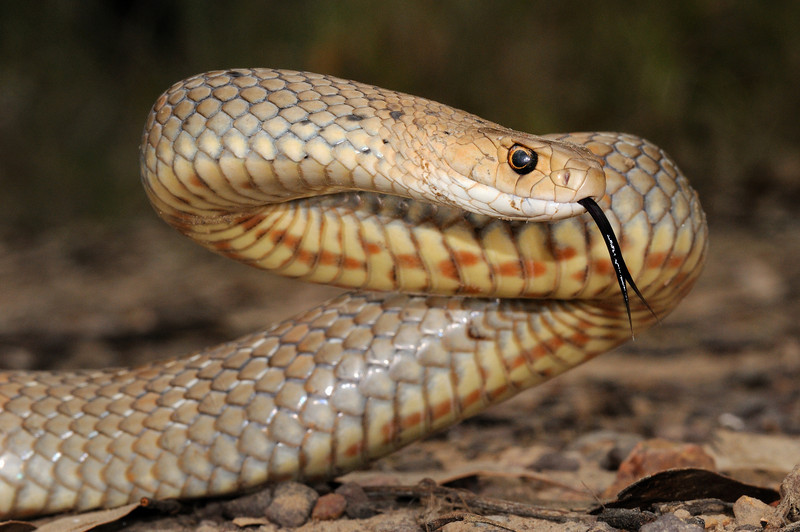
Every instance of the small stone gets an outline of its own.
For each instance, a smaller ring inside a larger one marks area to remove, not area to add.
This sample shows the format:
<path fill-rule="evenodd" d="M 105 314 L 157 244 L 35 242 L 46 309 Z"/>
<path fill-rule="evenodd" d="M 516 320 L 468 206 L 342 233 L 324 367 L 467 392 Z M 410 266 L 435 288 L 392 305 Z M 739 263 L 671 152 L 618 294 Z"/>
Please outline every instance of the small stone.
<path fill-rule="evenodd" d="M 264 517 L 271 502 L 272 498 L 268 489 L 264 489 L 257 492 L 230 500 L 226 501 L 222 503 L 222 511 L 225 516 L 230 519 L 241 517 Z"/>
<path fill-rule="evenodd" d="M 643 439 L 640 435 L 603 430 L 586 434 L 578 438 L 569 445 L 568 449 L 578 451 L 588 462 L 599 462 L 604 469 L 614 471 L 618 468 L 623 459 L 627 456 L 634 446 Z"/>
<path fill-rule="evenodd" d="M 674 514 L 667 514 L 657 518 L 656 520 L 641 527 L 639 532 L 703 532 L 703 527 L 696 524 L 691 524 L 685 522 Z"/>
<path fill-rule="evenodd" d="M 705 521 L 702 517 L 698 516 L 694 516 L 685 521 L 689 524 L 694 524 L 700 527 L 701 529 L 706 530 L 706 525 Z"/>
<path fill-rule="evenodd" d="M 266 511 L 266 515 L 270 521 L 284 527 L 298 527 L 304 524 L 310 516 L 313 507 L 319 497 L 316 491 L 305 485 L 295 482 L 285 482 L 276 487 L 273 494 L 273 498 Z"/>
<path fill-rule="evenodd" d="M 706 530 L 727 530 L 727 527 L 732 527 L 735 521 L 733 517 L 725 514 L 716 514 L 712 515 L 704 515 L 703 518 Z"/>
<path fill-rule="evenodd" d="M 345 497 L 338 493 L 330 493 L 320 497 L 317 501 L 314 507 L 311 515 L 312 519 L 319 520 L 332 520 L 341 517 L 344 513 L 347 506 L 347 501 Z"/>
<path fill-rule="evenodd" d="M 214 532 L 219 530 L 219 524 L 209 520 L 205 520 L 198 523 L 195 529 L 196 532 Z"/>
<path fill-rule="evenodd" d="M 766 524 L 775 513 L 774 509 L 760 500 L 747 496 L 742 496 L 734 503 L 733 510 L 737 525 L 751 525 L 762 526 L 762 524 Z"/>
<path fill-rule="evenodd" d="M 362 519 L 370 517 L 375 514 L 374 505 L 372 505 L 366 493 L 361 486 L 353 482 L 349 482 L 342 485 L 334 491 L 343 496 L 344 496 L 347 502 L 346 513 L 349 518 L 354 519 Z"/>
<path fill-rule="evenodd" d="M 585 531 L 587 532 L 614 532 L 618 530 L 607 523 L 602 521 L 599 521 L 593 524 L 592 524 L 590 528 Z"/>
<path fill-rule="evenodd" d="M 643 441 L 637 444 L 621 464 L 617 472 L 617 477 L 613 485 L 606 489 L 605 496 L 612 497 L 629 485 L 642 478 L 668 469 L 683 468 L 697 468 L 715 471 L 715 460 L 698 445 L 694 444 L 678 443 L 660 439 L 652 439 Z"/>
<path fill-rule="evenodd" d="M 560 452 L 548 452 L 543 454 L 528 467 L 536 471 L 576 471 L 580 468 L 580 464 L 579 460 Z"/>
<path fill-rule="evenodd" d="M 691 518 L 692 516 L 690 512 L 687 510 L 682 508 L 674 511 L 673 514 L 680 519 L 685 521 Z"/>

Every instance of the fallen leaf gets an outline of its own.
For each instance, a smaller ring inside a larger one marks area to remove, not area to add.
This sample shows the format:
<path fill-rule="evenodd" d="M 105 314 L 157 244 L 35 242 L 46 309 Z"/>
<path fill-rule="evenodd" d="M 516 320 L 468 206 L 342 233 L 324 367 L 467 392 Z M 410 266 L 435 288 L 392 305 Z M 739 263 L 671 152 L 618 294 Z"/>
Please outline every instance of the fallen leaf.
<path fill-rule="evenodd" d="M 667 470 L 641 479 L 619 492 L 617 499 L 604 505 L 604 507 L 619 508 L 646 508 L 658 502 L 683 501 L 701 499 L 717 499 L 732 503 L 744 495 L 758 499 L 768 504 L 778 500 L 780 494 L 775 490 L 747 484 L 714 472 L 695 468 Z"/>
<path fill-rule="evenodd" d="M 35 525 L 28 522 L 20 521 L 7 521 L 0 523 L 0 532 L 28 532 L 36 529 Z"/>
<path fill-rule="evenodd" d="M 89 512 L 59 517 L 54 518 L 39 525 L 32 523 L 25 523 L 31 528 L 2 528 L 7 523 L 0 524 L 0 531 L 5 532 L 14 531 L 35 530 L 38 532 L 86 532 L 98 526 L 114 522 L 128 515 L 135 509 L 141 506 L 140 502 L 110 509 Z M 8 522 L 8 524 L 15 523 L 15 524 L 20 522 Z"/>

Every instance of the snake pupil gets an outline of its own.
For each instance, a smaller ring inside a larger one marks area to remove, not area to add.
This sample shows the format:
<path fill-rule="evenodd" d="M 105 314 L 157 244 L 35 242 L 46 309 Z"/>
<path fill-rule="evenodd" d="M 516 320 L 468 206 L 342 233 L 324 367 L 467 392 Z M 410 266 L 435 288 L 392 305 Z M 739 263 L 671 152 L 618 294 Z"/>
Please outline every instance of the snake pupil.
<path fill-rule="evenodd" d="M 509 150 L 509 164 L 514 171 L 519 174 L 522 175 L 529 173 L 534 170 L 538 162 L 538 156 L 534 151 L 526 147 L 516 144 Z"/>

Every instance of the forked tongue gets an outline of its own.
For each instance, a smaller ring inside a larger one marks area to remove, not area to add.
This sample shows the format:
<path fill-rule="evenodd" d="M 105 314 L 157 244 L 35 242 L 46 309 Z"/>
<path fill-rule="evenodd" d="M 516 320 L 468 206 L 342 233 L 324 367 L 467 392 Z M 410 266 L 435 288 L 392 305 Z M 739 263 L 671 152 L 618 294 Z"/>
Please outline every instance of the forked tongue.
<path fill-rule="evenodd" d="M 658 317 L 654 311 L 647 302 L 633 280 L 623 258 L 619 244 L 611 226 L 603 211 L 592 198 L 585 198 L 577 202 L 587 210 L 594 220 L 604 239 L 609 253 L 624 300 L 628 317 L 632 338 L 634 337 L 628 292 L 626 283 L 630 286 L 635 293 L 654 317 L 658 320 Z"/>

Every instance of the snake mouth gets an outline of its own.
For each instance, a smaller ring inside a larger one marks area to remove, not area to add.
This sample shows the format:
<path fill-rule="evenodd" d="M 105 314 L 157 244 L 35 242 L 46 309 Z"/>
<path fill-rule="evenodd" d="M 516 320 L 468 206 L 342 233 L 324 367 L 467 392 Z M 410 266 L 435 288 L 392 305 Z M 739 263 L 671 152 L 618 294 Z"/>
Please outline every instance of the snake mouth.
<path fill-rule="evenodd" d="M 595 222 L 605 241 L 624 301 L 628 318 L 632 339 L 634 335 L 627 284 L 631 288 L 658 322 L 658 317 L 636 285 L 625 263 L 618 241 L 611 225 L 601 208 L 592 198 L 588 197 L 577 201 L 592 217 Z"/>

